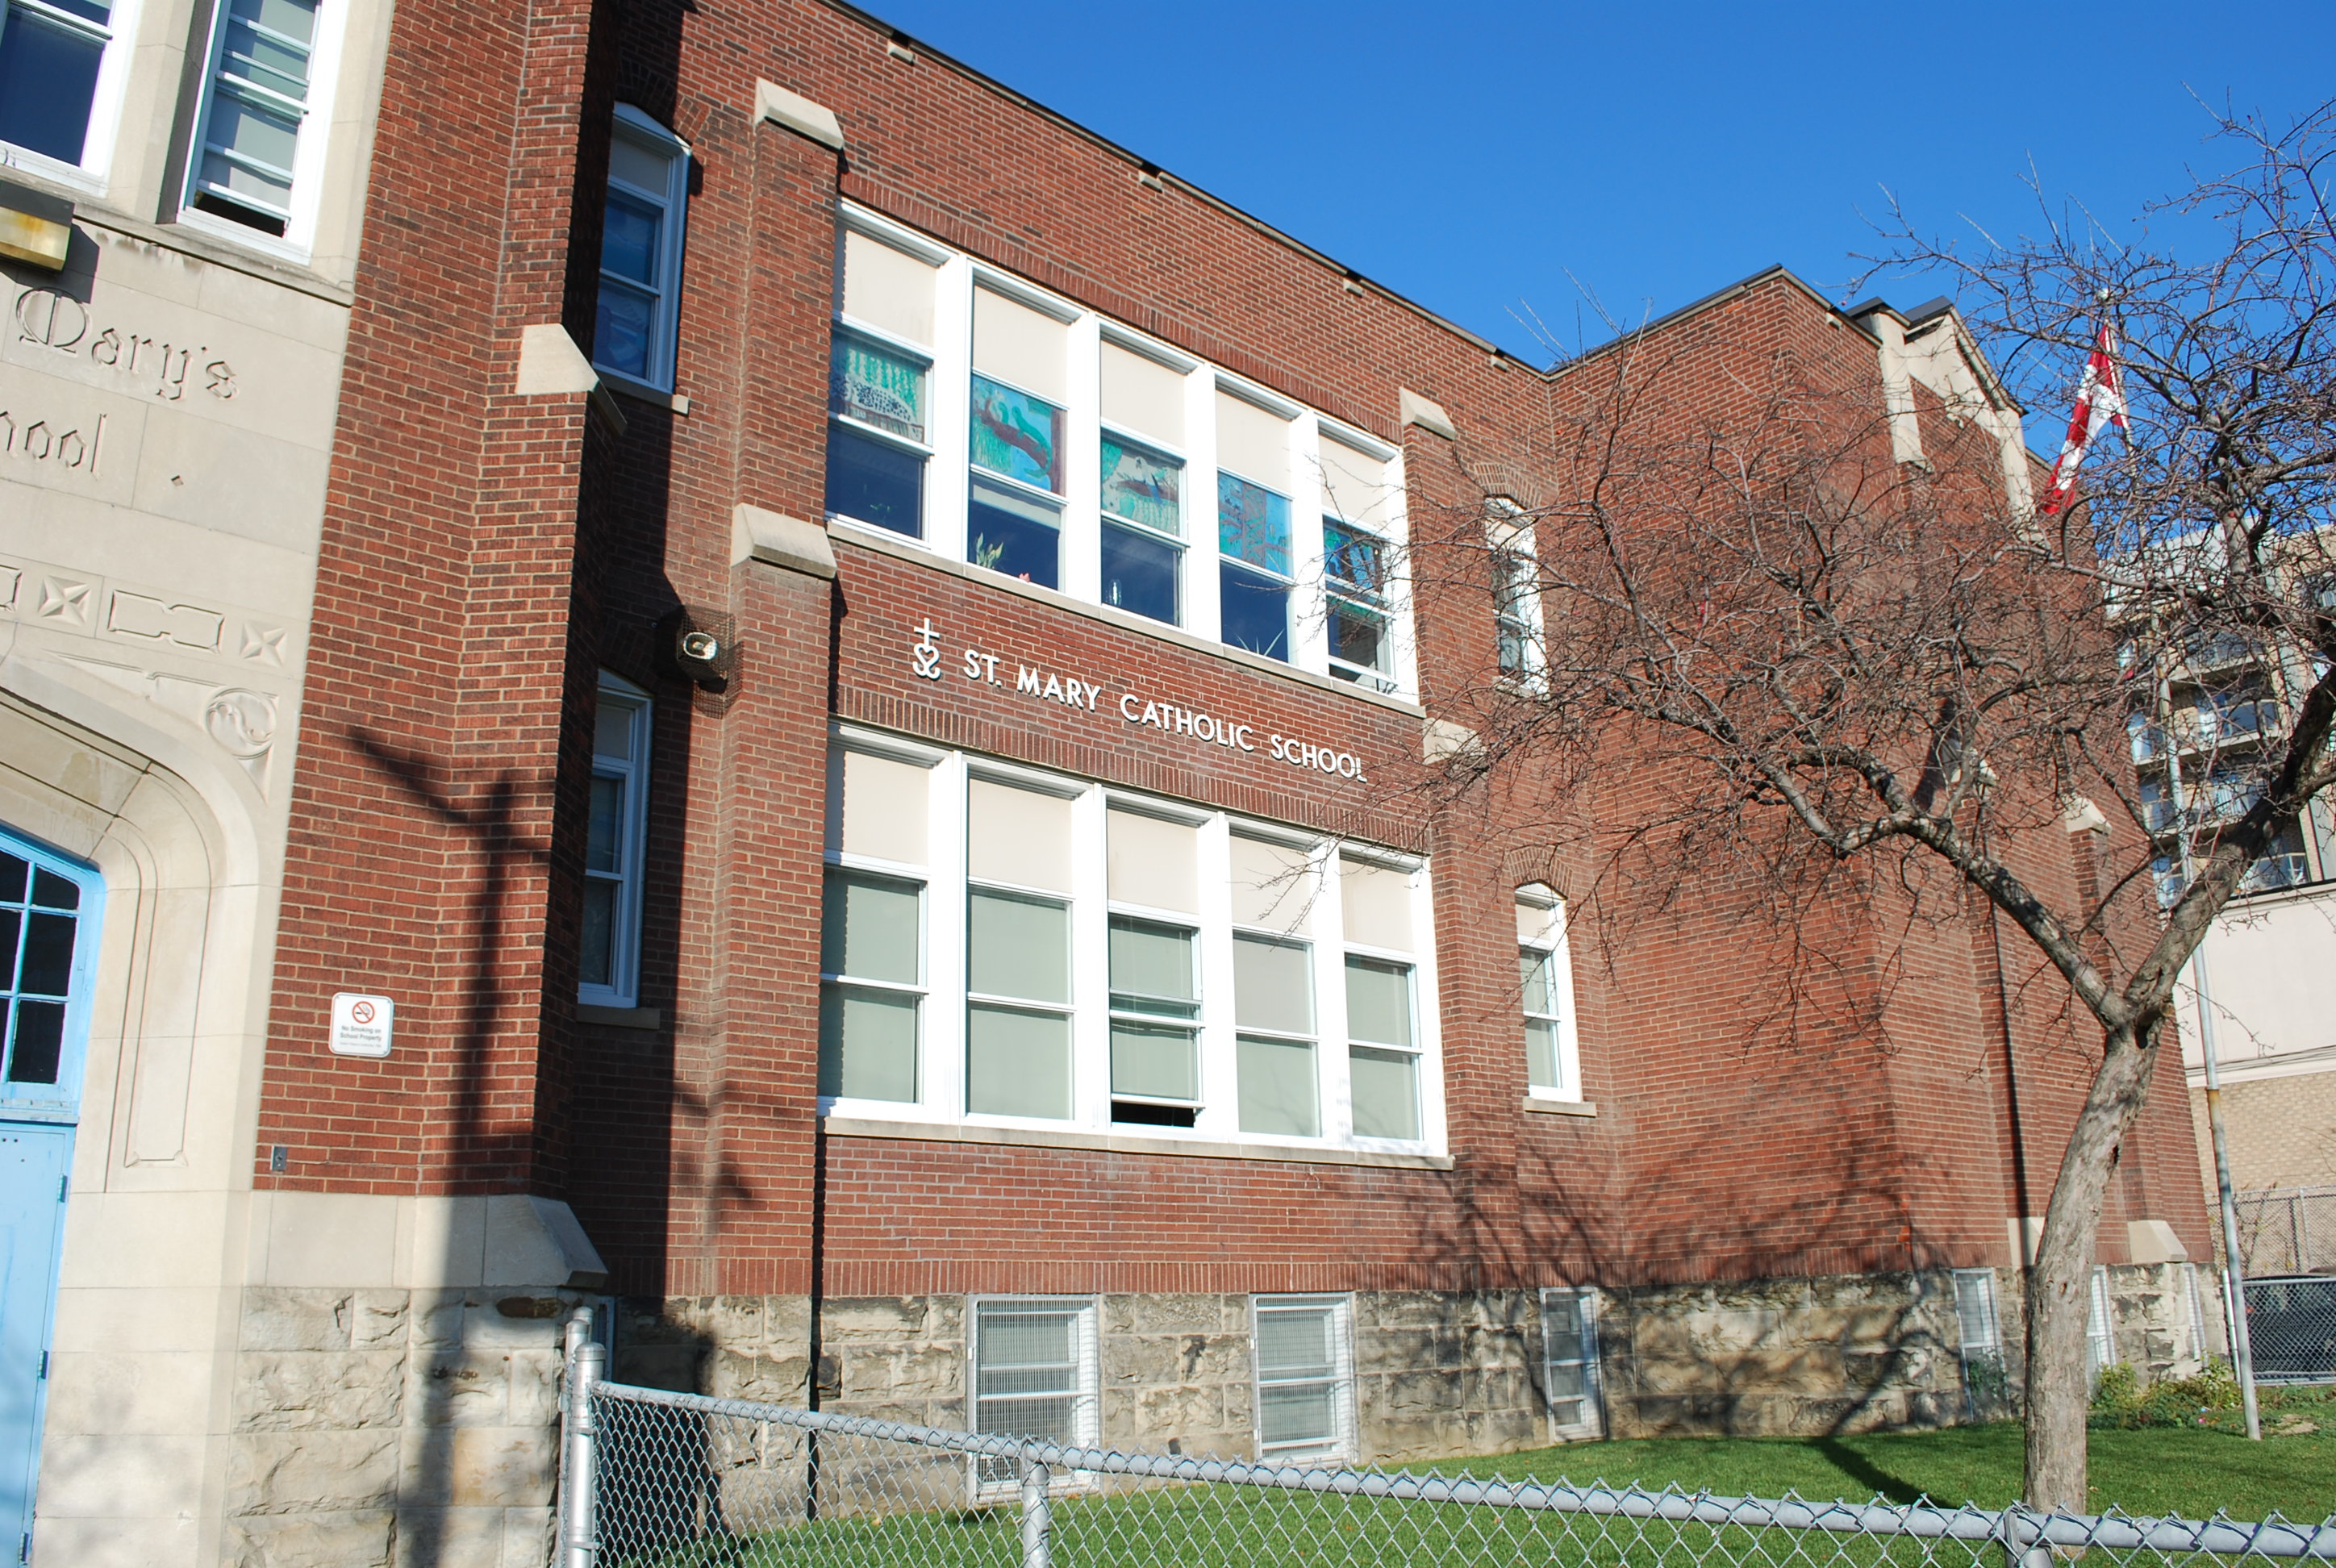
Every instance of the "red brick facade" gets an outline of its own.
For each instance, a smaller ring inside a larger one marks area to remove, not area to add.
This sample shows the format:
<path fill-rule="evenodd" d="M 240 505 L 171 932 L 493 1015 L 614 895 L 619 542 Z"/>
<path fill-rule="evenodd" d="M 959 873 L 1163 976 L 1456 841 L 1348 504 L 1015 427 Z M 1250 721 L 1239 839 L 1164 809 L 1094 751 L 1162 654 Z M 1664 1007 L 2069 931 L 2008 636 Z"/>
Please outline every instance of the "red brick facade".
<path fill-rule="evenodd" d="M 628 1294 L 805 1293 L 817 1242 L 825 1294 L 1460 1289 L 1583 1281 L 1625 1284 L 2006 1264 L 2008 1218 L 2040 1211 L 2088 1070 L 2083 1040 L 2016 934 L 1979 919 L 1905 936 L 1881 920 L 1815 913 L 1837 964 L 1806 1029 L 1747 1040 L 1745 1020 L 1774 1012 L 1775 956 L 1728 886 L 1699 889 L 1607 952 L 1574 954 L 1586 1116 L 1524 1114 L 1512 893 L 1526 879 L 1564 884 L 1523 809 L 1418 819 L 1389 793 L 1420 759 L 1417 712 L 1267 672 L 842 537 L 834 580 L 734 559 L 734 507 L 821 517 L 838 200 L 849 200 L 1404 448 L 1413 516 L 1473 506 L 1487 476 L 1530 487 L 1543 378 L 1315 255 L 930 54 L 904 62 L 864 17 L 809 0 L 719 9 L 576 3 L 505 13 L 409 5 L 395 19 L 324 552 L 256 1179 L 262 1187 L 405 1193 L 529 1191 L 569 1200 Z M 1406 1169 L 860 1137 L 815 1139 L 820 891 L 830 717 L 1173 798 L 1426 852 L 1433 864 L 1450 1169 Z M 622 100 L 672 125 L 695 157 L 677 379 L 686 413 L 626 397 L 621 439 L 577 395 L 514 393 L 521 327 L 556 322 L 589 341 L 608 113 Z M 593 681 L 603 667 L 655 692 L 657 719 L 641 994 L 655 1030 L 579 1021 L 573 999 Z M 1262 753 L 1161 745 L 1109 708 L 1080 713 L 963 679 L 953 665 L 966 646 L 1116 681 L 1355 753 L 1374 784 L 1310 783 Z M 1675 398 L 1725 398 L 1729 358 L 1790 351 L 1880 396 L 1872 341 L 1777 273 L 1679 327 L 1711 356 L 1679 373 Z M 2100 1255 L 2122 1261 L 2128 1220 L 2165 1219 L 2196 1258 L 2209 1251 L 2177 1061 L 2113 1183 Z M 1480 684 L 1494 644 L 1490 597 L 1445 592 L 1418 607 L 1423 706 Z M 676 608 L 735 618 L 741 663 L 721 690 L 700 690 L 660 668 L 652 628 Z M 379 1063 L 326 1055 L 325 1009 L 340 989 L 396 998 L 397 1053 Z M 761 79 L 834 111 L 842 153 L 754 113 Z M 2059 833 L 2025 847 L 2022 871 L 2073 898 L 2081 844 Z M 1932 401 L 1921 416 L 1942 463 L 1981 463 Z M 907 648 L 926 618 L 947 631 L 941 679 L 916 676 Z M 1399 422 L 1404 389 L 1440 403 L 1461 441 Z"/>

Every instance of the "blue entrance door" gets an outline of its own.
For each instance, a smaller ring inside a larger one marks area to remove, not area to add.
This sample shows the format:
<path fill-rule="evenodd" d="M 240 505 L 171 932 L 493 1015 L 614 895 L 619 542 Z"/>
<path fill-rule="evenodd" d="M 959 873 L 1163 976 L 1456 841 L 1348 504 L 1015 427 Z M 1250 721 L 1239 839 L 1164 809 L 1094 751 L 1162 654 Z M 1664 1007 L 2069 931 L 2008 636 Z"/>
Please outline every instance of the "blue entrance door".
<path fill-rule="evenodd" d="M 30 1534 L 55 1281 L 73 1129 L 68 1125 L 0 1123 L 0 1527 L 21 1562 Z"/>
<path fill-rule="evenodd" d="M 40 1443 L 67 1186 L 82 1081 L 102 882 L 94 871 L 0 827 L 0 1559 L 26 1560 L 30 1554 Z"/>

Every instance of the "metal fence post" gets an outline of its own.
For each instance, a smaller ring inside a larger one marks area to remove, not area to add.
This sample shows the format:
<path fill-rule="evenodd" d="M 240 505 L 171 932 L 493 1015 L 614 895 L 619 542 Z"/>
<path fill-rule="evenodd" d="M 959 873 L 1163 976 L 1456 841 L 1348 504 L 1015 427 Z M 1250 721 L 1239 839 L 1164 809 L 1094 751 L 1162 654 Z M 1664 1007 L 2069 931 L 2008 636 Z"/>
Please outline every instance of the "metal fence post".
<path fill-rule="evenodd" d="M 592 1400 L 593 1390 L 605 1373 L 606 1350 L 593 1337 L 594 1309 L 583 1306 L 567 1320 L 565 1343 L 567 1380 L 562 1461 L 560 1568 L 594 1568 L 598 1548 L 595 1476 L 597 1420 Z"/>
<path fill-rule="evenodd" d="M 1048 1467 L 1042 1462 L 1025 1456 L 1020 1471 L 1022 1568 L 1050 1568 L 1051 1556 Z"/>

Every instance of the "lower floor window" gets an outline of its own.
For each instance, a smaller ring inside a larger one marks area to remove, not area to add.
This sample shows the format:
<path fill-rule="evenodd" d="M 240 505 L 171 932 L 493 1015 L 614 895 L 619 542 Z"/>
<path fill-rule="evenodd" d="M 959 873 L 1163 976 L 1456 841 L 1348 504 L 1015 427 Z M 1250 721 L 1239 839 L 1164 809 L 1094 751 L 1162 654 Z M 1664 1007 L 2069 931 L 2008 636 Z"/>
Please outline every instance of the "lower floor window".
<path fill-rule="evenodd" d="M 1354 1416 L 1351 1345 L 1351 1298 L 1340 1297 L 1257 1297 L 1254 1307 L 1254 1350 L 1257 1390 L 1256 1427 L 1259 1454 L 1265 1458 L 1300 1459 L 1354 1456 Z"/>
<path fill-rule="evenodd" d="M 1542 1309 L 1545 1375 L 1544 1390 L 1552 1436 L 1562 1440 L 1601 1436 L 1603 1427 L 1599 1398 L 1595 1294 L 1586 1289 L 1552 1289 L 1543 1291 Z"/>
<path fill-rule="evenodd" d="M 1093 1299 L 1022 1298 L 974 1300 L 970 1330 L 970 1407 L 974 1430 L 1089 1446 L 1099 1440 L 1097 1322 Z M 1018 1479 L 1018 1463 L 1010 1459 L 976 1458 L 973 1475 L 978 1489 L 1012 1484 Z"/>

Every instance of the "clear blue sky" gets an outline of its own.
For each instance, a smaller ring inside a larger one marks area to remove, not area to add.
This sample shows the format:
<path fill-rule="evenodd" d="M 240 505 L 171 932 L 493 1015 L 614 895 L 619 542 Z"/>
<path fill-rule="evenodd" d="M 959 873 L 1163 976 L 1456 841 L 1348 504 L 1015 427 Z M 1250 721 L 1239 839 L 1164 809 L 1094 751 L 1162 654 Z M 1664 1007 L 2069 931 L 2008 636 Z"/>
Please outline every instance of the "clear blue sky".
<path fill-rule="evenodd" d="M 1888 185 L 1925 225 L 1945 229 L 1964 215 L 2015 233 L 2038 222 L 2021 180 L 2032 159 L 2046 185 L 2122 222 L 2201 156 L 2205 121 L 2189 93 L 2288 117 L 2336 93 L 2336 0 L 2289 0 L 1888 6 L 1802 4 L 1494 4 L 1487 0 L 1354 0 L 1338 5 L 1250 0 L 1027 0 L 1002 7 L 949 0 L 861 0 L 883 19 L 1536 364 L 1551 357 L 1521 317 L 1536 311 L 1568 343 L 1602 338 L 1568 271 L 1626 321 L 1673 308 L 1777 261 L 1838 297 Z M 1939 292 L 1917 279 L 1879 286 L 1902 306 Z"/>

